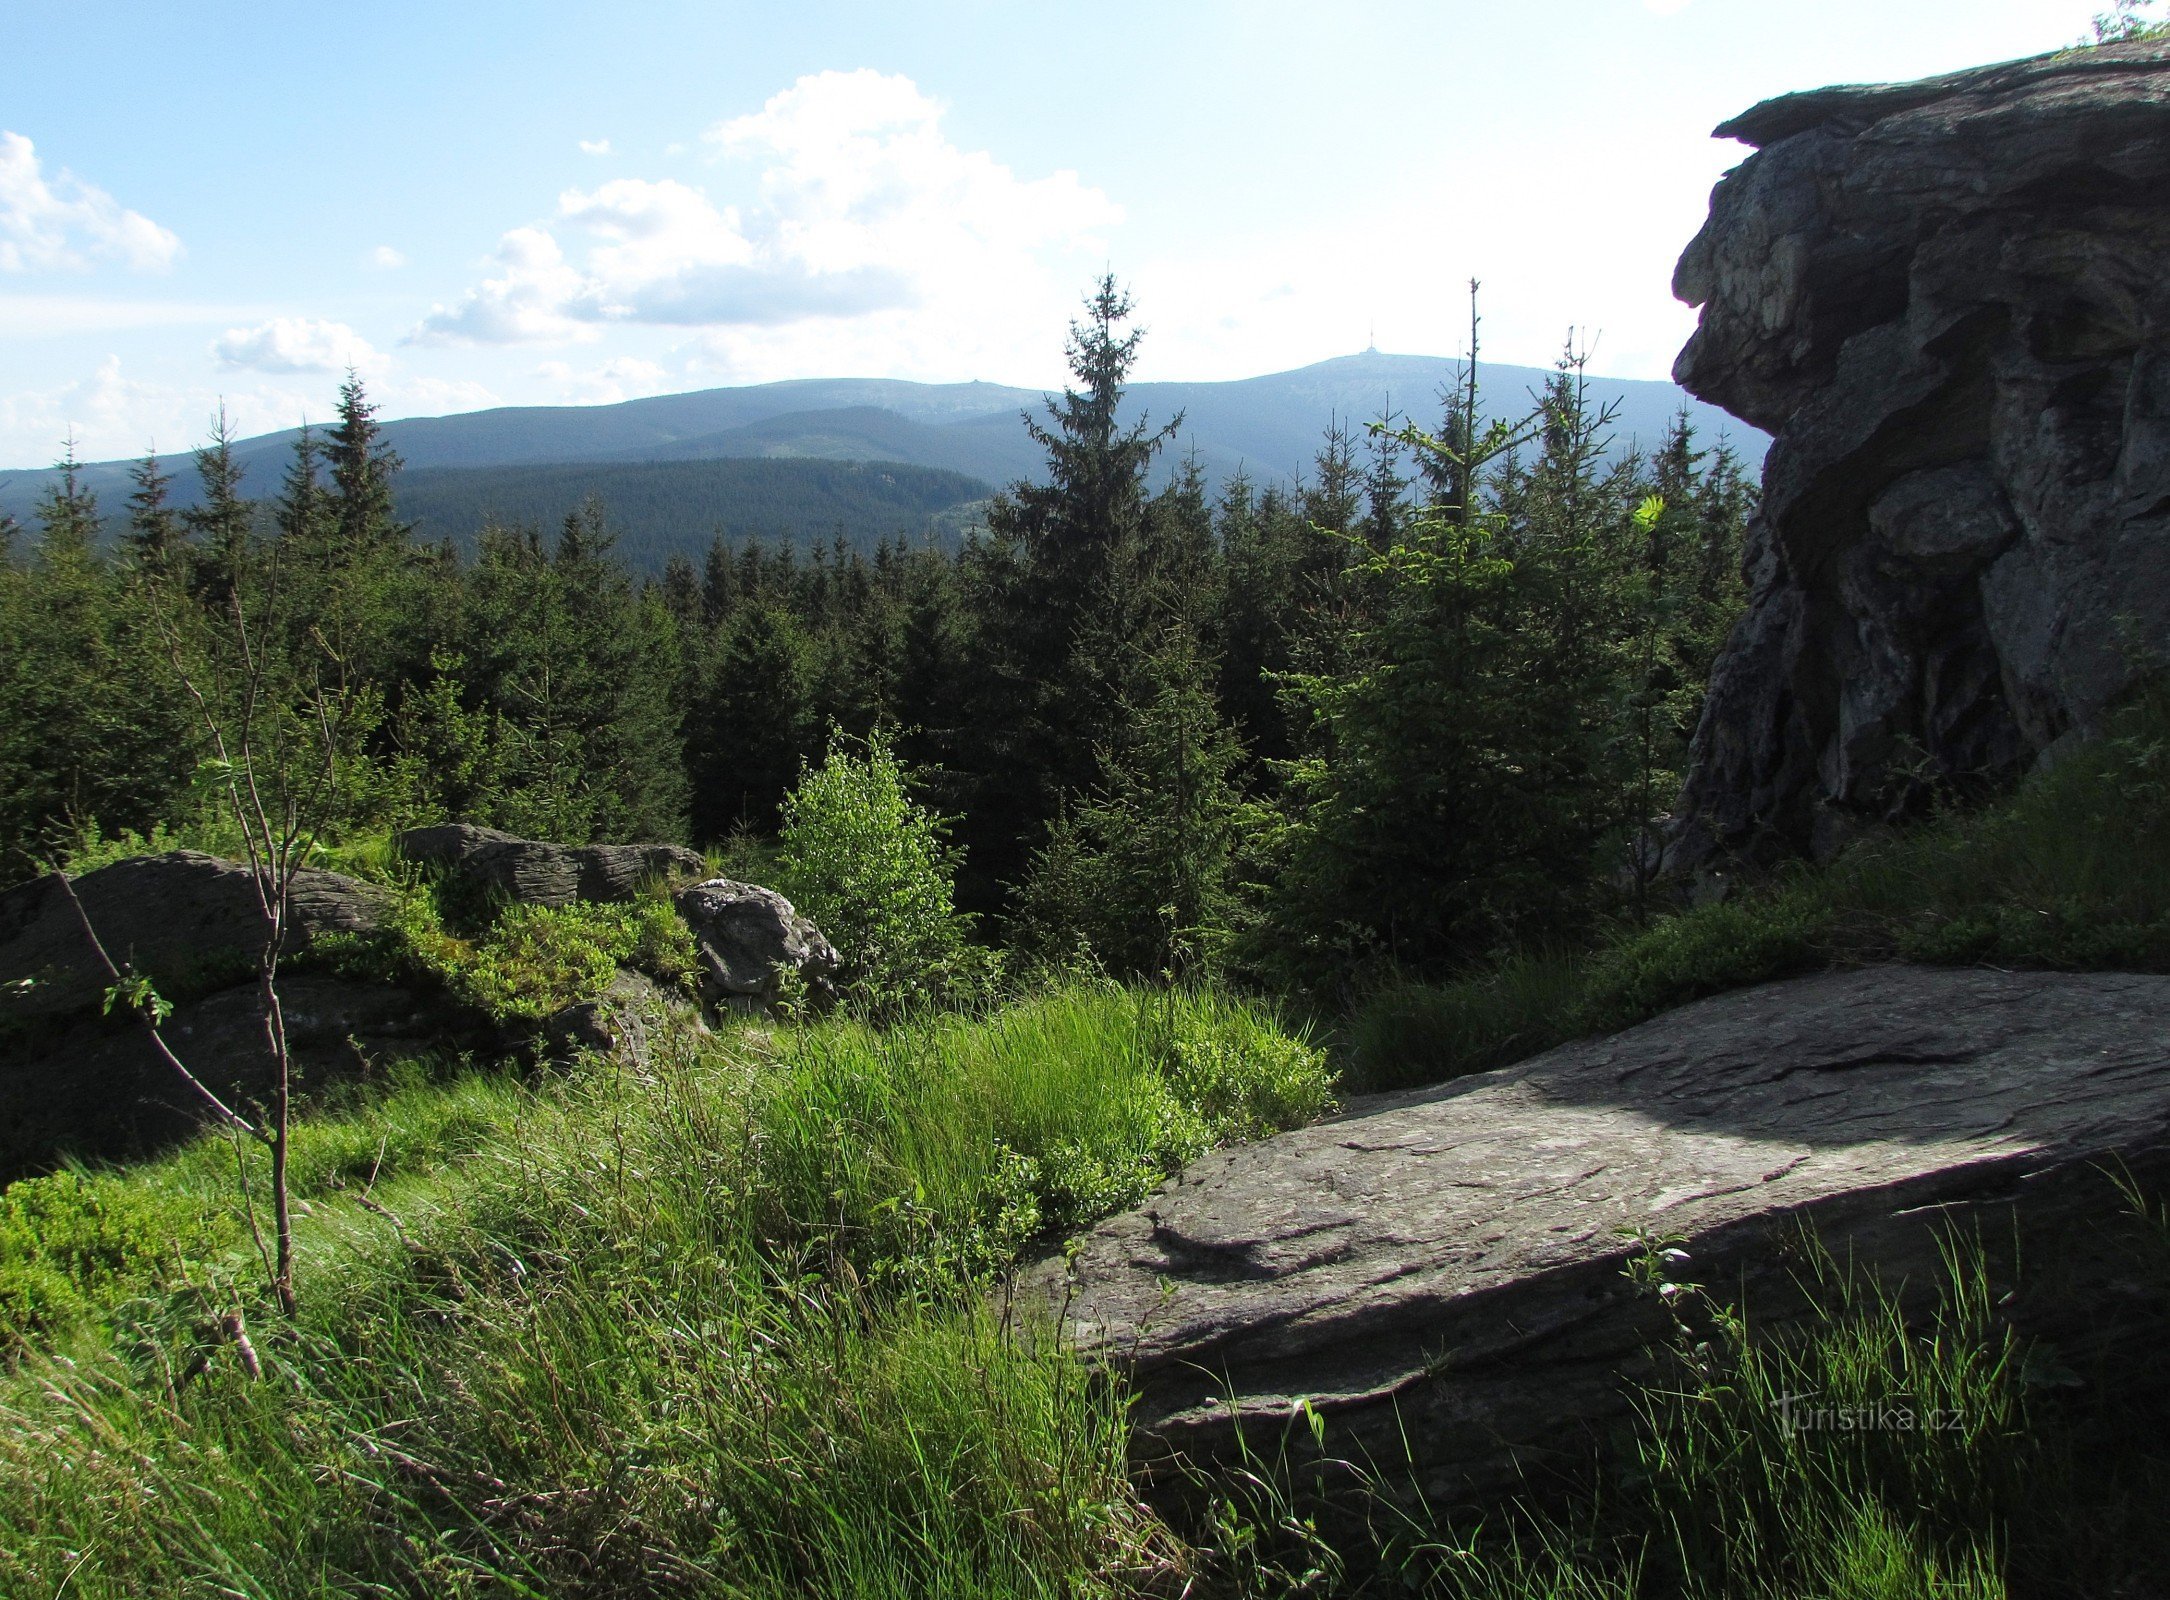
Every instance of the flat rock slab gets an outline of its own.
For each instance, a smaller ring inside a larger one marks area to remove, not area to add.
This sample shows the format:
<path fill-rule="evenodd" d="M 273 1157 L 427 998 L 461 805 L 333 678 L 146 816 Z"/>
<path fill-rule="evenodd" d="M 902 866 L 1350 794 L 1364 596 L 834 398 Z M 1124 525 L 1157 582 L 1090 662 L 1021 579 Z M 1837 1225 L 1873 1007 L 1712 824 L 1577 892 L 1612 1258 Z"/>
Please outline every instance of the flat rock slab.
<path fill-rule="evenodd" d="M 1168 1464 L 1226 1462 L 1242 1437 L 1270 1453 L 1308 1433 L 1289 1424 L 1306 1402 L 1328 1421 L 1327 1451 L 1388 1467 L 1438 1504 L 1475 1503 L 1518 1489 L 1533 1465 L 1581 1459 L 1628 1410 L 1624 1382 L 1668 1325 L 1661 1306 L 1623 1271 L 1641 1236 L 1684 1240 L 1695 1279 L 1775 1308 L 1791 1290 L 1800 1222 L 1888 1277 L 1934 1278 L 1939 1233 L 1958 1224 L 2010 1239 L 2015 1202 L 2030 1231 L 2058 1234 L 2057 1259 L 2084 1274 L 2093 1230 L 2118 1209 L 2102 1165 L 2118 1161 L 2147 1183 L 2170 1170 L 2170 977 L 2007 973 L 1883 967 L 1774 984 L 1697 1003 L 1617 1035 L 1558 1048 L 1514 1067 L 1363 1104 L 1328 1122 L 1200 1159 L 1138 1209 L 1105 1222 L 1033 1279 L 1079 1347 L 1126 1368 L 1136 1390 L 1140 1465 L 1174 1483 Z"/>

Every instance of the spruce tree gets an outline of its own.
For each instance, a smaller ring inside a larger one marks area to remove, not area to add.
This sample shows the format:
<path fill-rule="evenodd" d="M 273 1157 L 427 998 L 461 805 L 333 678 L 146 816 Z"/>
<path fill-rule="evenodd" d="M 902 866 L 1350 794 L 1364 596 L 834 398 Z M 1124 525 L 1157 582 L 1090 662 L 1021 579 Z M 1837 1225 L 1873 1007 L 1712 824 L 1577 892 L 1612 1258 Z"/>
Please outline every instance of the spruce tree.
<path fill-rule="evenodd" d="M 1144 417 L 1123 426 L 1119 408 L 1143 330 L 1125 328 L 1133 307 L 1110 273 L 1086 300 L 1086 318 L 1073 322 L 1066 350 L 1075 385 L 1048 403 L 1047 419 L 1026 415 L 1026 430 L 1045 453 L 1045 480 L 1016 483 L 989 506 L 986 537 L 971 549 L 971 583 L 979 624 L 974 637 L 972 738 L 960 758 L 974 779 L 964 893 L 968 899 L 1017 880 L 1060 797 L 1093 781 L 1095 751 L 1116 725 L 1123 691 L 1122 674 L 1153 620 L 1153 608 L 1138 578 L 1148 518 L 1146 479 L 1151 462 L 1180 424 L 1181 416 L 1156 429 Z"/>
<path fill-rule="evenodd" d="M 146 454 L 131 470 L 132 492 L 128 498 L 129 516 L 126 544 L 132 565 L 149 577 L 162 578 L 169 573 L 177 557 L 184 537 L 183 522 L 170 503 L 171 475 L 162 471 L 156 454 Z"/>
<path fill-rule="evenodd" d="M 93 556 L 102 527 L 95 495 L 81 481 L 82 464 L 77 458 L 72 433 L 65 442 L 63 458 L 54 465 L 60 477 L 48 487 L 38 501 L 36 513 L 39 529 L 37 554 L 40 565 L 54 568 L 87 563 Z"/>
<path fill-rule="evenodd" d="M 323 451 L 312 428 L 305 422 L 296 434 L 291 459 L 274 508 L 274 520 L 283 546 L 292 560 L 314 569 L 330 565 L 334 538 L 334 508 L 322 476 Z"/>
<path fill-rule="evenodd" d="M 193 453 L 200 486 L 199 503 L 183 514 L 183 520 L 196 545 L 194 587 L 209 609 L 224 610 L 240 580 L 253 526 L 255 504 L 240 494 L 245 468 L 234 457 L 231 427 L 223 404 L 216 415 L 209 441 Z"/>
<path fill-rule="evenodd" d="M 391 483 L 401 465 L 399 456 L 383 437 L 376 419 L 377 407 L 369 402 L 358 374 L 350 368 L 338 394 L 337 422 L 328 435 L 325 454 L 328 459 L 336 541 L 343 559 L 352 560 L 404 545 L 410 530 L 397 521 Z"/>
<path fill-rule="evenodd" d="M 1124 724 L 1100 753 L 1098 782 L 1058 817 L 1019 896 L 1018 932 L 1024 943 L 1054 957 L 1084 946 L 1109 970 L 1130 975 L 1192 977 L 1218 968 L 1235 935 L 1243 910 L 1238 864 L 1242 849 L 1262 828 L 1262 809 L 1244 797 L 1238 781 L 1244 752 L 1212 703 L 1210 665 L 1188 627 L 1168 626 L 1139 673 L 1139 697 L 1126 703 Z"/>
<path fill-rule="evenodd" d="M 806 640 L 796 618 L 778 601 L 766 600 L 739 604 L 724 629 L 711 661 L 708 685 L 698 704 L 688 740 L 692 812 L 696 838 L 717 841 L 738 829 L 772 830 L 778 808 L 812 746 L 816 726 L 812 717 Z"/>

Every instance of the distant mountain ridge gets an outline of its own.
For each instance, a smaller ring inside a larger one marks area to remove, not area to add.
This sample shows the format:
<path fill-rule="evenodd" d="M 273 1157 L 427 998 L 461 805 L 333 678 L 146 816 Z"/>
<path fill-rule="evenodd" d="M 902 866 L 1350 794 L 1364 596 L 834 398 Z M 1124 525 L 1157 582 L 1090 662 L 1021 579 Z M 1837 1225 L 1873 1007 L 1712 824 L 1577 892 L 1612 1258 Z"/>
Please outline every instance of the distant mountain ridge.
<path fill-rule="evenodd" d="M 508 407 L 448 416 L 389 420 L 384 434 L 411 469 L 571 468 L 587 462 L 622 467 L 630 463 L 761 458 L 902 463 L 998 485 L 1035 476 L 1043 462 L 1019 415 L 1043 406 L 1043 391 L 982 382 L 935 384 L 883 379 L 808 379 L 675 394 L 586 407 Z M 1427 424 L 1438 420 L 1440 391 L 1454 379 L 1458 364 L 1449 358 L 1364 352 L 1281 373 L 1233 381 L 1139 383 L 1129 390 L 1125 412 L 1162 421 L 1183 415 L 1173 455 L 1193 454 L 1216 484 L 1239 470 L 1260 481 L 1288 480 L 1307 473 L 1328 425 L 1337 418 L 1354 428 L 1391 410 Z M 1725 433 L 1748 460 L 1760 461 L 1767 439 L 1666 382 L 1591 378 L 1593 400 L 1618 407 L 1613 429 L 1619 445 L 1651 447 L 1683 406 L 1707 441 Z M 236 448 L 251 495 L 274 494 L 295 431 L 285 430 L 241 441 Z M 1479 391 L 1494 412 L 1520 411 L 1549 375 L 1542 369 L 1486 364 L 1479 367 Z M 46 468 L 0 472 L 0 509 L 27 519 L 52 476 Z M 83 470 L 109 518 L 116 516 L 127 491 L 127 462 L 104 462 Z M 194 485 L 184 470 L 175 485 L 182 504 Z"/>

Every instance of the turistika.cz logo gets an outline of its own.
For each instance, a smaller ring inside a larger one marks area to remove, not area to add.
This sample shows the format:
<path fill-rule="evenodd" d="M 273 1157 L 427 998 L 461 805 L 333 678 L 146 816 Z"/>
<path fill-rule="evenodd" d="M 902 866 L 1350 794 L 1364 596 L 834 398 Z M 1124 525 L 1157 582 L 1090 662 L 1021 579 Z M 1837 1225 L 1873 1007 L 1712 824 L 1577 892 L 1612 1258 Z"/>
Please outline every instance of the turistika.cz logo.
<path fill-rule="evenodd" d="M 1902 1398 L 1853 1404 L 1819 1404 L 1815 1393 L 1780 1395 L 1778 1405 L 1782 1431 L 1788 1436 L 1803 1432 L 1939 1432 L 1961 1428 L 1964 1417 L 1957 1409 L 1919 1408 Z"/>

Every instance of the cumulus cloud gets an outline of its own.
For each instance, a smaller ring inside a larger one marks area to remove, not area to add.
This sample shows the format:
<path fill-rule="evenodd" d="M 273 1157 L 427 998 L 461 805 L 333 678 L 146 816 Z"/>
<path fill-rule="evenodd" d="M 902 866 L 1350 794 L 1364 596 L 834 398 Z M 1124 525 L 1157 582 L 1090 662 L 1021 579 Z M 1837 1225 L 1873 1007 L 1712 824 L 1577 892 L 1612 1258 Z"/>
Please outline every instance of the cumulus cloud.
<path fill-rule="evenodd" d="M 1043 318 L 1051 281 L 1043 256 L 1051 250 L 1096 252 L 1096 230 L 1121 220 L 1120 208 L 1070 171 L 1023 179 L 988 153 L 961 150 L 941 130 L 943 108 L 904 77 L 859 70 L 805 76 L 754 113 L 717 123 L 703 136 L 719 160 L 753 176 L 746 204 L 726 204 L 681 181 L 626 178 L 562 194 L 551 222 L 506 233 L 488 276 L 455 305 L 437 307 L 416 332 L 417 339 L 487 342 L 563 340 L 608 324 L 667 325 L 709 330 L 761 330 L 840 321 L 862 324 L 945 303 L 953 339 L 958 316 L 973 322 L 1026 299 Z M 1062 273 L 1061 294 L 1074 290 L 1075 272 Z"/>
<path fill-rule="evenodd" d="M 62 170 L 48 180 L 30 138 L 0 130 L 0 272 L 85 271 L 97 260 L 115 260 L 142 272 L 168 268 L 182 251 L 176 235 L 140 213 L 124 208 L 108 194 Z"/>
<path fill-rule="evenodd" d="M 595 156 L 606 156 L 613 153 L 611 140 L 606 137 L 598 140 L 578 140 L 578 147 L 584 154 Z"/>
<path fill-rule="evenodd" d="M 568 262 L 555 237 L 544 228 L 524 227 L 505 233 L 491 264 L 493 271 L 456 306 L 435 308 L 412 336 L 424 342 L 457 341 L 480 343 L 510 343 L 595 337 L 595 329 L 575 316 L 572 308 L 590 292 L 589 280 Z"/>
<path fill-rule="evenodd" d="M 389 245 L 379 245 L 372 250 L 367 259 L 370 266 L 383 270 L 394 270 L 404 267 L 407 263 L 407 257 L 400 251 Z"/>
<path fill-rule="evenodd" d="M 250 327 L 228 329 L 213 345 L 213 351 L 222 365 L 278 374 L 340 371 L 347 368 L 372 369 L 382 366 L 383 357 L 347 324 L 315 319 L 280 316 Z"/>

